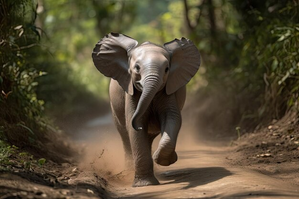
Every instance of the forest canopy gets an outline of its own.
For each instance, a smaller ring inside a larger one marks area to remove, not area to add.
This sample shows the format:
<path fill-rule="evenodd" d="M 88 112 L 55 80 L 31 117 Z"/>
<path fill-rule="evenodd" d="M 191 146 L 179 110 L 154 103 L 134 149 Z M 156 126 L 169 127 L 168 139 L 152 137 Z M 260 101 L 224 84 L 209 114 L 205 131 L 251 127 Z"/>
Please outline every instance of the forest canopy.
<path fill-rule="evenodd" d="M 206 119 L 215 122 L 213 125 L 220 129 L 225 128 L 229 134 L 237 125 L 246 131 L 252 130 L 257 126 L 282 117 L 289 111 L 298 111 L 299 79 L 299 0 L 246 0 L 176 0 L 172 1 L 164 0 L 92 0 L 88 1 L 72 0 L 0 0 L 0 119 L 0 139 L 8 143 L 20 146 L 29 146 L 44 139 L 44 134 L 52 129 L 53 123 L 61 118 L 71 118 L 75 115 L 86 115 L 92 110 L 107 111 L 107 108 L 99 107 L 108 100 L 107 94 L 108 80 L 97 71 L 91 60 L 91 51 L 98 40 L 110 32 L 119 32 L 134 38 L 140 42 L 149 41 L 161 44 L 180 37 L 190 38 L 198 48 L 202 57 L 202 65 L 197 75 L 188 86 L 189 94 L 193 96 L 192 101 L 196 106 L 201 104 L 207 99 L 212 99 L 217 106 L 209 107 L 203 112 L 195 112 L 195 120 L 201 120 L 204 114 Z"/>

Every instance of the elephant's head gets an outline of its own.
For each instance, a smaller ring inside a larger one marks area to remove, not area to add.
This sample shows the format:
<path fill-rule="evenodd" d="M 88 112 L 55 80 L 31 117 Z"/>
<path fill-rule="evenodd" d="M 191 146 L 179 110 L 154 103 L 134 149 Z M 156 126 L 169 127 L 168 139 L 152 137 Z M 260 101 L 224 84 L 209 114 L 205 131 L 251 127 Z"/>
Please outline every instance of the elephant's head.
<path fill-rule="evenodd" d="M 149 42 L 144 43 L 139 46 L 137 41 L 127 36 L 116 33 L 110 33 L 98 42 L 93 50 L 92 57 L 95 65 L 100 72 L 106 76 L 115 79 L 124 90 L 126 92 L 130 95 L 134 95 L 134 92 L 142 92 L 142 93 L 135 112 L 132 119 L 132 124 L 135 130 L 139 130 L 143 128 L 140 124 L 140 119 L 147 109 L 152 100 L 158 91 L 162 90 L 165 86 L 165 91 L 167 95 L 171 95 L 188 83 L 198 70 L 200 63 L 200 56 L 198 51 L 194 44 L 189 40 L 184 38 L 174 40 L 163 45 L 165 46 L 159 46 Z"/>

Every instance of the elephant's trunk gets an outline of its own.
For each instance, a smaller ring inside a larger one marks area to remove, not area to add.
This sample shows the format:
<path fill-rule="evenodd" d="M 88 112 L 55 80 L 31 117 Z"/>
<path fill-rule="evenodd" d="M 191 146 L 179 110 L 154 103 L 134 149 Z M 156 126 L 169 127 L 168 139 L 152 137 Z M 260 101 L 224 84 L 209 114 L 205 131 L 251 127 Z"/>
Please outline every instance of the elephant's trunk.
<path fill-rule="evenodd" d="M 143 83 L 143 88 L 141 96 L 137 105 L 137 107 L 132 118 L 132 125 L 134 129 L 138 131 L 143 129 L 142 123 L 142 117 L 148 108 L 154 97 L 159 90 L 162 85 L 162 81 L 159 77 L 158 75 L 154 75 L 152 74 L 145 77 Z"/>

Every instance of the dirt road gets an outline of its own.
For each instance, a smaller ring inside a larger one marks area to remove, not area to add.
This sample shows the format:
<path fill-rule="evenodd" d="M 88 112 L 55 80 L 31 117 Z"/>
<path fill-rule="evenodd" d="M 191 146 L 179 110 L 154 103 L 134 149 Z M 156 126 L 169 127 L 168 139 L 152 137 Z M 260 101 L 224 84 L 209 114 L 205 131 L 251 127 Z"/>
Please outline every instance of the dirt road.
<path fill-rule="evenodd" d="M 168 167 L 163 167 L 155 164 L 156 175 L 161 184 L 156 186 L 152 186 L 137 188 L 132 188 L 133 172 L 125 170 L 123 166 L 123 162 L 122 145 L 117 134 L 109 122 L 105 126 L 101 126 L 100 131 L 95 123 L 91 122 L 89 127 L 94 129 L 89 132 L 85 141 L 88 146 L 87 149 L 88 153 L 81 166 L 82 169 L 91 169 L 99 175 L 102 175 L 108 182 L 106 189 L 109 191 L 112 198 L 299 198 L 299 188 L 292 180 L 286 179 L 279 179 L 265 175 L 257 171 L 251 170 L 246 167 L 234 166 L 230 164 L 230 158 L 231 148 L 224 145 L 218 147 L 215 143 L 209 144 L 195 141 L 191 134 L 185 133 L 189 129 L 183 127 L 177 147 L 179 159 L 176 163 Z M 155 150 L 155 143 L 153 148 Z"/>
<path fill-rule="evenodd" d="M 78 143 L 69 142 L 79 150 L 85 149 L 77 161 L 57 163 L 49 160 L 42 166 L 36 164 L 31 156 L 21 156 L 16 153 L 10 156 L 10 162 L 15 164 L 2 165 L 0 173 L 0 199 L 17 198 L 63 198 L 68 199 L 103 198 L 196 198 L 299 198 L 299 149 L 298 145 L 299 139 L 297 126 L 292 126 L 288 117 L 286 122 L 278 123 L 262 131 L 242 136 L 233 148 L 227 142 L 217 143 L 209 143 L 195 135 L 200 134 L 201 130 L 197 128 L 190 128 L 195 121 L 189 120 L 190 124 L 184 123 L 179 136 L 177 145 L 178 161 L 169 167 L 155 165 L 155 173 L 161 185 L 136 188 L 131 187 L 134 171 L 124 168 L 124 155 L 121 140 L 111 120 L 111 114 L 94 119 L 88 122 L 79 129 L 74 128 L 72 138 Z M 153 151 L 157 148 L 159 137 L 154 142 Z M 24 160 L 31 162 L 30 166 L 26 167 Z M 205 134 L 206 128 L 201 131 Z"/>
<path fill-rule="evenodd" d="M 115 198 L 299 198 L 299 188 L 291 183 L 273 178 L 267 176 L 254 171 L 248 170 L 244 168 L 232 167 L 226 162 L 225 157 L 227 149 L 223 147 L 206 146 L 202 146 L 197 148 L 187 149 L 178 151 L 180 160 L 172 166 L 168 167 L 156 167 L 157 176 L 160 181 L 161 185 L 139 188 L 131 188 L 128 180 L 121 183 L 111 180 L 112 186 L 110 190 Z"/>

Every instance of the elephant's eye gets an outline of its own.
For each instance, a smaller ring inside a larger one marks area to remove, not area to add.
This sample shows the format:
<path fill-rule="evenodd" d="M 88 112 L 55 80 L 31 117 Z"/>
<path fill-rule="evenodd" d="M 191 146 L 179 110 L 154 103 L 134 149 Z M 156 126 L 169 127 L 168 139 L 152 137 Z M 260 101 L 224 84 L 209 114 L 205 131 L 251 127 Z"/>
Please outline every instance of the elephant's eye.
<path fill-rule="evenodd" d="M 165 69 L 165 73 L 167 73 L 169 71 L 169 67 L 166 67 Z"/>
<path fill-rule="evenodd" d="M 134 67 L 134 68 L 136 72 L 136 73 L 140 73 L 140 67 L 137 63 Z"/>

